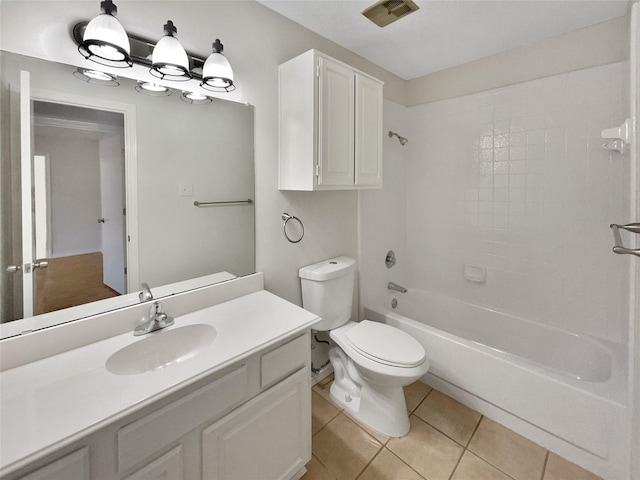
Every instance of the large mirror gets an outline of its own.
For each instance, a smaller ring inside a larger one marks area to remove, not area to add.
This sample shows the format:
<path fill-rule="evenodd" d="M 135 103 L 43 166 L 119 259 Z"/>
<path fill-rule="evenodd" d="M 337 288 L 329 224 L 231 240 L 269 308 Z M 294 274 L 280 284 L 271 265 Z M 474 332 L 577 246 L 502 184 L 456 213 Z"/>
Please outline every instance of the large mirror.
<path fill-rule="evenodd" d="M 118 85 L 106 86 L 79 77 L 76 67 L 0 51 L 2 157 L 0 173 L 0 209 L 2 277 L 0 337 L 63 322 L 137 302 L 142 282 L 149 285 L 155 297 L 173 294 L 182 290 L 255 272 L 254 217 L 254 147 L 253 106 L 217 99 L 205 105 L 185 102 L 177 88 L 168 96 L 150 96 L 137 92 L 135 80 L 117 77 Z"/>

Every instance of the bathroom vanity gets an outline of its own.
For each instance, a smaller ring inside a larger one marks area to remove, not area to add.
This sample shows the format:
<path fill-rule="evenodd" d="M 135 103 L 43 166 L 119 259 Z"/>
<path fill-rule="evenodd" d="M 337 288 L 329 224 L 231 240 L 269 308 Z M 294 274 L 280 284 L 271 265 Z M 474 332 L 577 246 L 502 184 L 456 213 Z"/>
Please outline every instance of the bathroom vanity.
<path fill-rule="evenodd" d="M 8 351 L 32 347 L 36 335 L 44 343 L 67 330 L 87 328 L 92 322 L 102 330 L 110 314 L 115 328 L 124 332 L 105 331 L 102 338 L 1 372 L 1 478 L 5 479 L 203 479 L 299 479 L 311 457 L 310 328 L 320 318 L 263 290 L 261 273 L 227 282 L 162 299 L 162 309 L 176 318 L 174 326 L 135 338 L 132 329 L 149 307 L 148 303 L 102 316 L 100 328 L 93 318 L 9 339 Z"/>

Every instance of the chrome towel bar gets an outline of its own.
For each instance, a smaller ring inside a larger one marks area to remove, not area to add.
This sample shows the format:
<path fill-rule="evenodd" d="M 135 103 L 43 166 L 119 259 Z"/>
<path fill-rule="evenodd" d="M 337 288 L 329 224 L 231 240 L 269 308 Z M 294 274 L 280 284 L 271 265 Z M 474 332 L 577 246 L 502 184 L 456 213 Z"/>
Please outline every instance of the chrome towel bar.
<path fill-rule="evenodd" d="M 204 202 L 194 201 L 193 205 L 197 207 L 212 206 L 229 206 L 244 205 L 246 204 L 251 205 L 254 203 L 252 199 L 246 199 L 248 200 L 228 201 L 208 202 Z"/>
<path fill-rule="evenodd" d="M 613 252 L 617 254 L 627 254 L 634 255 L 640 257 L 640 249 L 633 249 L 627 248 L 623 246 L 622 241 L 619 230 L 623 229 L 632 233 L 640 234 L 640 223 L 632 223 L 624 225 L 612 224 L 611 223 L 610 227 L 613 231 L 614 239 L 615 244 L 613 248 Z"/>

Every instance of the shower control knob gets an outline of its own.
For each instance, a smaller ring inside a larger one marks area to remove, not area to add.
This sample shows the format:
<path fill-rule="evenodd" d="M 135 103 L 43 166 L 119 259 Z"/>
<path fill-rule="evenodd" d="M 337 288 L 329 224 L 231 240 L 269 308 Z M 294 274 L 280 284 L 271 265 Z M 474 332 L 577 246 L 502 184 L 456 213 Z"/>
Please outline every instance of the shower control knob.
<path fill-rule="evenodd" d="M 389 250 L 387 253 L 385 260 L 385 264 L 387 268 L 392 268 L 396 263 L 396 259 L 395 254 L 393 250 Z"/>

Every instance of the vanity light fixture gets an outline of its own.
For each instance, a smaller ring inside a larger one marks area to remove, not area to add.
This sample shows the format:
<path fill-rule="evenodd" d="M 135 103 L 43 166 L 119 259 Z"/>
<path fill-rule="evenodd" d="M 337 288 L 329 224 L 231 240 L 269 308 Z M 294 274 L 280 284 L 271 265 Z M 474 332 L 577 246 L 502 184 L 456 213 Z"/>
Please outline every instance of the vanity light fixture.
<path fill-rule="evenodd" d="M 230 92 L 236 89 L 233 71 L 229 62 L 223 54 L 223 45 L 218 38 L 212 45 L 212 52 L 206 60 L 185 51 L 176 36 L 177 30 L 171 19 L 164 26 L 165 36 L 155 44 L 147 39 L 128 34 L 115 17 L 117 9 L 111 0 L 104 0 L 101 4 L 102 14 L 88 22 L 80 22 L 74 25 L 72 34 L 80 52 L 84 57 L 107 66 L 118 67 L 130 67 L 134 64 L 149 68 L 152 75 L 163 80 L 186 81 L 193 79 L 201 82 L 199 86 L 206 90 L 217 92 Z"/>
<path fill-rule="evenodd" d="M 147 81 L 138 81 L 135 90 L 138 92 L 146 95 L 159 97 L 160 96 L 169 96 L 172 94 L 172 90 L 162 85 L 153 82 Z"/>
<path fill-rule="evenodd" d="M 85 58 L 106 66 L 121 68 L 125 68 L 132 67 L 133 63 L 130 54 L 130 43 L 126 32 L 116 17 L 117 13 L 117 6 L 110 0 L 105 0 L 101 2 L 101 14 L 96 17 L 88 23 L 84 32 L 82 41 L 77 49 Z"/>
<path fill-rule="evenodd" d="M 111 87 L 115 87 L 120 85 L 116 78 L 118 78 L 114 75 L 99 71 L 100 70 L 86 69 L 78 67 L 73 74 L 76 78 L 78 78 L 87 83 Z"/>
<path fill-rule="evenodd" d="M 153 49 L 152 58 L 151 57 L 152 65 L 150 71 L 152 75 L 162 79 L 177 81 L 185 81 L 190 80 L 192 76 L 189 70 L 189 59 L 185 50 L 177 39 L 177 30 L 172 21 L 168 20 L 164 27 L 165 36 L 160 39 Z"/>
<path fill-rule="evenodd" d="M 194 92 L 183 91 L 182 96 L 181 94 L 180 100 L 192 104 L 207 104 L 212 103 L 212 99 L 205 95 L 200 93 Z"/>
<path fill-rule="evenodd" d="M 212 53 L 205 62 L 203 68 L 201 87 L 207 90 L 222 92 L 222 91 L 229 92 L 235 90 L 235 86 L 233 82 L 233 71 L 226 57 L 222 54 L 223 45 L 218 38 L 212 45 Z"/>

